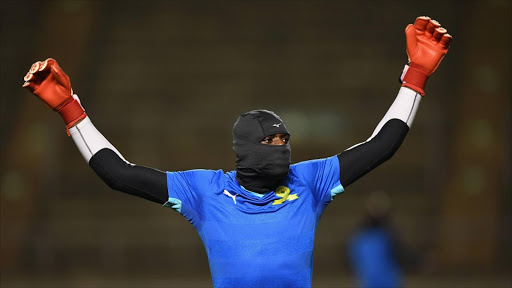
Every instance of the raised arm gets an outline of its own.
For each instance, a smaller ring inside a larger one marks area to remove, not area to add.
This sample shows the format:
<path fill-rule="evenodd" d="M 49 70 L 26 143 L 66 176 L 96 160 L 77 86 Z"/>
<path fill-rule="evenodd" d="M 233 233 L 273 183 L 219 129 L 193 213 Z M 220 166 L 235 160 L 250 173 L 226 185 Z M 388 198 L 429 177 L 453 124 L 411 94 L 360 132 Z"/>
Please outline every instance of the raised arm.
<path fill-rule="evenodd" d="M 421 99 L 425 95 L 424 90 L 427 79 L 437 68 L 447 51 L 452 37 L 448 34 L 446 29 L 442 28 L 438 22 L 425 16 L 417 17 L 414 25 L 410 24 L 405 28 L 407 49 L 409 61 L 401 77 L 402 85 L 395 100 L 372 134 L 366 141 L 353 146 L 338 155 L 340 166 L 340 183 L 346 187 L 393 156 L 400 146 L 412 124 Z"/>
<path fill-rule="evenodd" d="M 107 185 L 113 189 L 149 200 L 163 205 L 168 200 L 166 173 L 157 170 L 132 164 L 125 160 L 119 152 L 94 126 L 81 105 L 77 96 L 73 94 L 69 78 L 54 59 L 50 59 L 34 63 L 25 77 L 23 86 L 29 90 L 52 109 L 61 115 L 66 125 L 67 131 L 74 141 L 83 156 L 90 166 Z"/>

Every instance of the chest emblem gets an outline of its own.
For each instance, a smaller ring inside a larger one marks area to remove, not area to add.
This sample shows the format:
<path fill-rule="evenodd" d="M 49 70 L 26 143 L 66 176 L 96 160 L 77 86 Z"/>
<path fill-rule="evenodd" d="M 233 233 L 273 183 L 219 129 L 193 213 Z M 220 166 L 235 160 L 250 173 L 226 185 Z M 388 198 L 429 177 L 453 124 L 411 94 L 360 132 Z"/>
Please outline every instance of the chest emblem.
<path fill-rule="evenodd" d="M 278 186 L 276 189 L 275 194 L 276 192 L 276 196 L 280 197 L 280 199 L 274 200 L 272 204 L 273 205 L 277 205 L 282 204 L 286 201 L 291 201 L 295 200 L 299 198 L 297 195 L 298 194 L 290 194 L 290 190 L 288 187 L 284 186 Z"/>
<path fill-rule="evenodd" d="M 226 190 L 224 190 L 223 194 L 228 196 L 232 198 L 234 202 L 235 205 L 236 203 L 236 196 L 238 196 L 238 194 L 233 195 L 229 192 Z"/>

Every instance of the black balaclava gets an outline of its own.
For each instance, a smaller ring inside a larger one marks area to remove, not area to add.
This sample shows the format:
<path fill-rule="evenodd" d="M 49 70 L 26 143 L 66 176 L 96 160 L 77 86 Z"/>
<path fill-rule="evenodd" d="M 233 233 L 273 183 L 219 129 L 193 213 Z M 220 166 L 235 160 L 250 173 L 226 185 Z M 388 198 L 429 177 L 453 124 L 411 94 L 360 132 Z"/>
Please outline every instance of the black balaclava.
<path fill-rule="evenodd" d="M 289 142 L 285 145 L 274 145 L 262 144 L 261 141 L 267 136 L 280 133 L 289 134 L 282 120 L 275 113 L 265 110 L 255 110 L 242 114 L 234 124 L 233 133 L 233 149 L 236 155 L 236 166 L 237 170 L 236 177 L 238 183 L 247 189 L 254 192 L 263 193 L 273 191 L 288 174 L 291 160 L 291 148 Z"/>

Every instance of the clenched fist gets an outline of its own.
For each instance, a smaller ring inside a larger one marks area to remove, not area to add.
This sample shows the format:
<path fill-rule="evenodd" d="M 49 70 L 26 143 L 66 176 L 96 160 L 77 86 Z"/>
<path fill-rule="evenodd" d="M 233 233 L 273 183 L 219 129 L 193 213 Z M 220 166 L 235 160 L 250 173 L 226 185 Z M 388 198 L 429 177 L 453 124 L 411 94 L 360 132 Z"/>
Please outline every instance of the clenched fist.
<path fill-rule="evenodd" d="M 438 22 L 425 16 L 421 16 L 416 19 L 415 24 L 409 24 L 405 30 L 407 47 L 406 49 L 409 60 L 409 67 L 403 78 L 403 85 L 412 89 L 424 96 L 424 87 L 427 79 L 437 68 L 448 50 L 452 37 Z"/>
<path fill-rule="evenodd" d="M 70 128 L 86 117 L 85 111 L 78 101 L 77 97 L 73 95 L 70 79 L 66 74 L 59 66 L 56 60 L 49 58 L 47 60 L 34 63 L 24 78 L 25 82 L 23 87 L 28 89 L 39 98 L 48 106 L 52 109 L 60 113 L 66 124 L 66 128 Z"/>

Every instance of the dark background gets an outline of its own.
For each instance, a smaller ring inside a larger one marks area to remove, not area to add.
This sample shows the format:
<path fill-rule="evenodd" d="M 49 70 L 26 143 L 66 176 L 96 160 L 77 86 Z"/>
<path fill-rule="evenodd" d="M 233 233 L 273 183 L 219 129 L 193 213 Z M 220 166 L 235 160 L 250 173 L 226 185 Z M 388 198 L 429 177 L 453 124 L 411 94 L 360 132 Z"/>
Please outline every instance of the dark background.
<path fill-rule="evenodd" d="M 391 196 L 392 221 L 406 246 L 426 256 L 427 261 L 418 269 L 406 269 L 406 287 L 511 287 L 512 248 L 511 237 L 511 70 L 512 32 L 511 1 L 487 1 L 61 1 L 1 1 L 1 140 L 0 145 L 1 287 L 202 287 L 211 285 L 206 255 L 198 234 L 180 214 L 150 202 L 108 189 L 86 164 L 62 125 L 62 120 L 22 87 L 23 77 L 34 61 L 54 57 L 71 78 L 73 86 L 93 123 L 130 162 L 170 171 L 198 168 L 233 170 L 234 166 L 231 133 L 233 123 L 241 112 L 261 108 L 272 110 L 282 116 L 292 134 L 293 162 L 334 155 L 369 137 L 400 89 L 397 80 L 406 61 L 404 27 L 418 16 L 427 15 L 439 21 L 454 38 L 449 53 L 429 82 L 412 129 L 394 158 L 349 187 L 326 209 L 318 228 L 315 245 L 314 287 L 352 287 L 355 281 L 345 259 L 344 244 L 363 216 L 366 196 L 372 191 L 383 190 Z"/>

